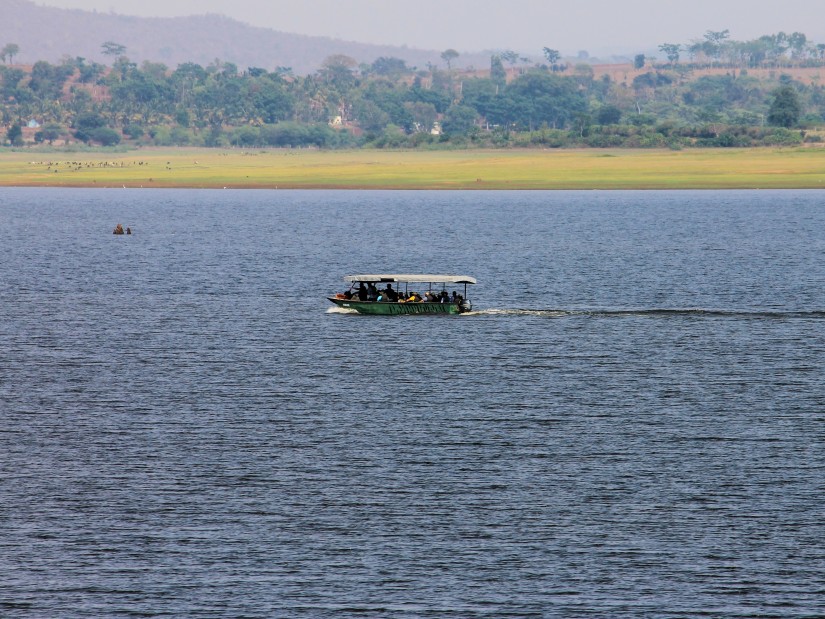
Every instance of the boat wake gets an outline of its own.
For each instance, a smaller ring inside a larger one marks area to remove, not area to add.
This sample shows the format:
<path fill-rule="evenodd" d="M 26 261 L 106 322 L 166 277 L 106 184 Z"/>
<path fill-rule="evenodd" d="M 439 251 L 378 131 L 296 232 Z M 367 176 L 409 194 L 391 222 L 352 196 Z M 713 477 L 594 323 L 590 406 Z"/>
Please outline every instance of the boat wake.
<path fill-rule="evenodd" d="M 326 311 L 326 313 L 331 314 L 359 314 L 356 310 L 350 308 L 346 308 L 337 306 L 332 306 L 334 307 L 329 307 Z"/>
<path fill-rule="evenodd" d="M 711 318 L 763 319 L 783 320 L 792 319 L 825 320 L 825 310 L 807 311 L 753 310 L 730 310 L 691 308 L 595 309 L 549 309 L 513 308 L 488 308 L 460 314 L 465 317 L 480 316 L 528 316 L 548 318 L 564 318 L 577 317 L 610 318 L 645 317 L 657 318 L 680 317 Z M 334 306 L 326 309 L 327 314 L 342 314 L 359 315 L 355 309 Z"/>
<path fill-rule="evenodd" d="M 661 308 L 637 309 L 499 309 L 491 308 L 471 312 L 462 315 L 467 316 L 531 316 L 551 318 L 580 317 L 600 317 L 604 318 L 617 317 L 684 317 L 717 318 L 774 319 L 825 319 L 825 310 L 809 311 L 746 310 L 727 310 L 692 308 L 679 309 Z"/>

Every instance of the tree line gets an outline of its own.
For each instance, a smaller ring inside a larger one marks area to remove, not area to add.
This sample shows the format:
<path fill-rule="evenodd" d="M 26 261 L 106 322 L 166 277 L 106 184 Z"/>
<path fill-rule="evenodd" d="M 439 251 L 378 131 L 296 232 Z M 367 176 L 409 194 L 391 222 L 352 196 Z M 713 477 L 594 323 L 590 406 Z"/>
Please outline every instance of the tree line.
<path fill-rule="evenodd" d="M 686 44 L 672 43 L 662 43 L 658 49 L 664 53 L 671 66 L 679 63 L 683 53 L 687 55 L 690 63 L 708 66 L 720 66 L 742 68 L 773 68 L 811 66 L 821 66 L 825 58 L 825 43 L 817 43 L 810 41 L 804 33 L 794 32 L 789 34 L 781 32 L 746 41 L 737 41 L 730 38 L 730 33 L 728 29 L 720 31 L 707 31 L 703 37 L 695 39 Z"/>
<path fill-rule="evenodd" d="M 0 118 L 8 145 L 23 145 L 23 127 L 35 120 L 37 142 L 73 141 L 108 146 L 124 141 L 135 144 L 221 146 L 428 148 L 541 146 L 641 147 L 746 146 L 801 143 L 820 139 L 815 130 L 825 115 L 825 87 L 814 82 L 804 83 L 780 72 L 763 79 L 749 75 L 746 67 L 715 75 L 693 74 L 694 69 L 680 65 L 676 50 L 670 48 L 669 63 L 646 67 L 645 59 L 636 57 L 637 72 L 631 81 L 616 81 L 606 74 L 596 78 L 592 65 L 562 63 L 559 51 L 544 47 L 545 63 L 531 63 L 512 51 L 493 54 L 488 71 L 459 71 L 452 66 L 459 53 L 451 48 L 440 55 L 446 66 L 409 67 L 402 58 L 382 57 L 367 65 L 343 55 L 329 56 L 316 73 L 297 77 L 289 67 L 240 69 L 234 64 L 217 60 L 207 66 L 187 62 L 172 69 L 158 62 L 130 62 L 125 46 L 109 41 L 103 44 L 103 52 L 113 60 L 105 65 L 77 57 L 54 64 L 40 60 L 29 69 L 4 62 L 20 50 L 15 44 L 5 45 L 0 72 Z M 727 32 L 706 34 L 703 53 L 714 59 L 727 44 Z M 807 42 L 799 48 L 800 37 L 783 37 L 785 54 L 790 61 L 798 49 L 820 49 Z"/>

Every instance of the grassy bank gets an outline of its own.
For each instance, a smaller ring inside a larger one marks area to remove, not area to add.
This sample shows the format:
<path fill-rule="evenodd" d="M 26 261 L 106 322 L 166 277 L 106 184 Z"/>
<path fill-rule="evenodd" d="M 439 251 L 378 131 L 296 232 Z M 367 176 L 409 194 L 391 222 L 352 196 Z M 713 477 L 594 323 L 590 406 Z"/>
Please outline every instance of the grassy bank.
<path fill-rule="evenodd" d="M 712 189 L 735 188 L 822 188 L 825 181 L 825 150 L 810 148 L 786 149 L 716 149 L 676 151 L 628 150 L 573 150 L 395 152 L 370 150 L 346 151 L 278 150 L 147 149 L 128 152 L 0 152 L 0 186 L 86 187 L 303 188 L 476 189 Z"/>

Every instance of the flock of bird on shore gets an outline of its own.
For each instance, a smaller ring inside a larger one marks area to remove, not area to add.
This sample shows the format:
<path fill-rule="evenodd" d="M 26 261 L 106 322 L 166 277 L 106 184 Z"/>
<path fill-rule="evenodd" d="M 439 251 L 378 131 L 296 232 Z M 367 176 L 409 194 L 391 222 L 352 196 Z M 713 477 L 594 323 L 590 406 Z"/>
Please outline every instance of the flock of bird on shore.
<path fill-rule="evenodd" d="M 141 160 L 129 162 L 119 161 L 30 161 L 28 164 L 38 166 L 45 166 L 48 171 L 52 171 L 56 173 L 61 169 L 72 171 L 78 171 L 83 169 L 124 168 L 135 166 L 149 166 L 150 162 Z M 171 161 L 166 161 L 166 170 L 172 170 Z M 193 163 L 198 166 L 198 160 Z"/>

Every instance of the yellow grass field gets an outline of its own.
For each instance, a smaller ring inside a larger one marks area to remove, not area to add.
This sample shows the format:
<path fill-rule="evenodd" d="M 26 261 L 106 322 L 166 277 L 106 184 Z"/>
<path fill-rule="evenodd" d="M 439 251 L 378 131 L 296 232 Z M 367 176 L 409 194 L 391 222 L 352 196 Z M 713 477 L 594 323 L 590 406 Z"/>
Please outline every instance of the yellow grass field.
<path fill-rule="evenodd" d="M 540 150 L 496 151 L 387 151 L 365 150 L 339 151 L 295 150 L 146 149 L 118 153 L 104 152 L 64 153 L 0 152 L 0 186 L 172 188 L 284 188 L 421 189 L 651 189 L 822 188 L 825 184 L 825 148 L 751 149 L 627 150 Z"/>

